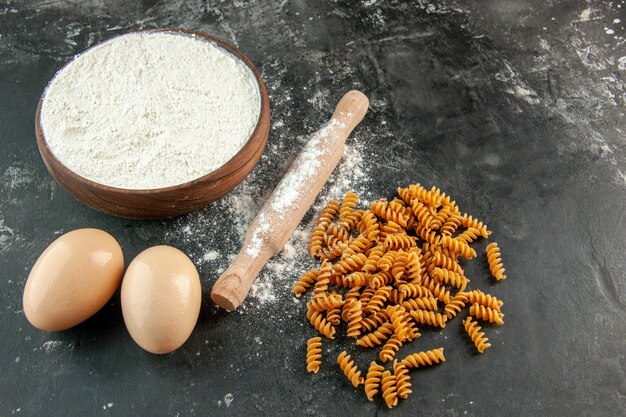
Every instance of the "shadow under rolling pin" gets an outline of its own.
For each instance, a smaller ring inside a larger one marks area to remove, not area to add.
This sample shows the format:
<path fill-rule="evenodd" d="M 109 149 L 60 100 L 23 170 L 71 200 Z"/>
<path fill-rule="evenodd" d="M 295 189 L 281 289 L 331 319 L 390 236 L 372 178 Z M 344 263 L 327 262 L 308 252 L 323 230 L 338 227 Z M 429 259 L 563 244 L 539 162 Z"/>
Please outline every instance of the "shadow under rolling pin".
<path fill-rule="evenodd" d="M 242 249 L 229 267 L 214 284 L 211 297 L 217 305 L 227 310 L 234 310 L 243 302 L 259 272 L 269 259 L 280 252 L 343 156 L 347 137 L 361 121 L 367 112 L 369 103 L 367 97 L 359 91 L 353 90 L 345 94 L 338 103 L 330 120 L 319 130 L 311 135 L 310 139 L 251 223 L 248 228 Z"/>

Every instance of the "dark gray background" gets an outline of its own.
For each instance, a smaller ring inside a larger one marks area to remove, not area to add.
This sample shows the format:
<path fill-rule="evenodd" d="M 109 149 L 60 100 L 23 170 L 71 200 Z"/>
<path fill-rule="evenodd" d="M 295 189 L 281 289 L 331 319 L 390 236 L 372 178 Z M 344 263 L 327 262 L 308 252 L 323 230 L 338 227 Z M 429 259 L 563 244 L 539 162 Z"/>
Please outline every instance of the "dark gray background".
<path fill-rule="evenodd" d="M 6 1 L 0 4 L 0 321 L 0 416 L 168 415 L 376 415 L 387 411 L 381 401 L 370 403 L 341 376 L 333 360 L 341 349 L 350 348 L 362 368 L 372 357 L 341 338 L 328 344 L 321 373 L 314 376 L 304 372 L 305 340 L 314 333 L 305 322 L 303 303 L 294 303 L 287 289 L 298 273 L 313 264 L 303 252 L 305 232 L 319 204 L 352 188 L 371 199 L 392 196 L 396 186 L 416 182 L 438 186 L 452 195 L 463 209 L 487 221 L 503 251 L 509 278 L 499 285 L 491 284 L 484 262 L 474 261 L 466 267 L 473 284 L 505 300 L 505 326 L 486 329 L 494 347 L 481 356 L 475 354 L 456 319 L 442 332 L 427 331 L 406 352 L 443 346 L 448 360 L 442 367 L 412 372 L 415 393 L 392 412 L 398 415 L 468 416 L 609 416 L 626 415 L 626 313 L 626 186 L 624 1 L 467 0 L 446 2 L 318 1 L 235 2 L 193 1 Z M 246 182 L 227 197 L 198 213 L 169 221 L 141 222 L 110 217 L 83 206 L 52 181 L 39 157 L 34 138 L 34 115 L 39 94 L 57 69 L 78 52 L 99 41 L 137 28 L 180 27 L 204 31 L 233 41 L 257 64 L 271 93 L 272 129 L 265 155 Z M 40 252 L 60 234 L 79 227 L 100 227 L 112 233 L 122 244 L 127 262 L 150 244 L 171 244 L 187 252 L 198 266 L 205 294 L 199 325 L 185 346 L 169 356 L 152 356 L 137 347 L 125 330 L 117 297 L 92 319 L 71 330 L 55 334 L 34 330 L 23 317 L 21 297 L 27 274 Z M 256 210 L 309 135 L 327 119 L 342 93 L 352 88 L 362 89 L 371 99 L 371 110 L 348 144 L 354 154 L 338 170 L 290 244 L 291 254 L 280 257 L 260 276 L 275 300 L 255 293 L 238 313 L 219 312 L 208 298 L 211 285 L 241 244 L 248 212 Z"/>

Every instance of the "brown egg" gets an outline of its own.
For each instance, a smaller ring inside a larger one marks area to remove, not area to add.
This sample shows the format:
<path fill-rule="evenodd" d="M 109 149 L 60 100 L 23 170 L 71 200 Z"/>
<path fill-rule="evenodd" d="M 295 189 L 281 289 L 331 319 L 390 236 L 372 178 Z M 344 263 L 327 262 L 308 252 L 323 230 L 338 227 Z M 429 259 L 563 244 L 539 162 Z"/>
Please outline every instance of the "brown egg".
<path fill-rule="evenodd" d="M 117 241 L 109 234 L 99 229 L 77 229 L 63 235 L 50 244 L 40 256 L 33 267 L 26 282 L 23 297 L 23 308 L 28 321 L 34 326 L 42 330 L 55 331 L 63 330 L 79 324 L 94 314 L 106 304 L 118 288 L 123 275 L 124 266 L 123 253 Z"/>
<path fill-rule="evenodd" d="M 150 353 L 163 354 L 176 350 L 188 339 L 198 319 L 201 302 L 201 286 L 198 273 L 192 261 L 181 251 L 169 246 L 154 246 L 140 253 L 130 264 L 122 282 L 121 299 L 123 316 L 128 330 L 135 342 Z"/>

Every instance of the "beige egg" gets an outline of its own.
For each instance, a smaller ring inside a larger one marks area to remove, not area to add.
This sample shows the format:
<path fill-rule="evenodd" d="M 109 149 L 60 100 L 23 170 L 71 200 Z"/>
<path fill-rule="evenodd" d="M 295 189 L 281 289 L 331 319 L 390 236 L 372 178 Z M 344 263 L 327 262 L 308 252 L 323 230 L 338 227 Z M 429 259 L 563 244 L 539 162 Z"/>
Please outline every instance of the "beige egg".
<path fill-rule="evenodd" d="M 124 264 L 123 253 L 117 241 L 109 234 L 101 230 L 88 228 L 74 230 L 63 235 L 50 244 L 40 256 L 33 267 L 26 282 L 23 297 L 23 308 L 28 321 L 37 328 L 50 331 L 59 331 L 75 326 L 90 317 L 103 307 L 113 295 L 118 287 L 123 276 Z"/>
<path fill-rule="evenodd" d="M 135 342 L 150 353 L 163 354 L 174 351 L 185 343 L 196 324 L 199 314 L 201 302 L 201 286 L 198 273 L 192 261 L 181 251 L 169 246 L 154 246 L 140 253 L 130 264 L 122 282 L 121 299 L 123 316 L 128 330 Z"/>

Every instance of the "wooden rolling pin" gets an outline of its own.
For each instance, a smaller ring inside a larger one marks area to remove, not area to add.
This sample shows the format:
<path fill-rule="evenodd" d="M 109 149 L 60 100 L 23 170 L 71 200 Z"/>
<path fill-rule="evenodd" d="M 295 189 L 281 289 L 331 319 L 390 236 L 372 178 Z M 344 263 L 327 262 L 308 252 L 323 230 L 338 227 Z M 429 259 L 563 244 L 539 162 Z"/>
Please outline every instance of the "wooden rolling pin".
<path fill-rule="evenodd" d="M 345 94 L 339 102 L 330 120 L 321 129 L 314 133 L 249 226 L 245 238 L 243 247 L 230 266 L 219 278 L 213 286 L 211 297 L 217 305 L 227 310 L 233 311 L 243 302 L 259 272 L 270 258 L 280 252 L 342 157 L 344 153 L 346 139 L 366 114 L 369 102 L 366 96 L 359 91 L 353 90 Z"/>

